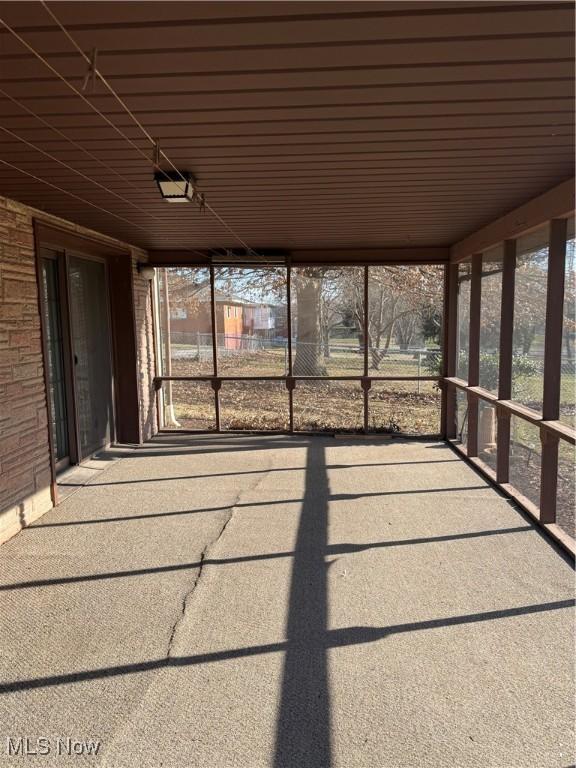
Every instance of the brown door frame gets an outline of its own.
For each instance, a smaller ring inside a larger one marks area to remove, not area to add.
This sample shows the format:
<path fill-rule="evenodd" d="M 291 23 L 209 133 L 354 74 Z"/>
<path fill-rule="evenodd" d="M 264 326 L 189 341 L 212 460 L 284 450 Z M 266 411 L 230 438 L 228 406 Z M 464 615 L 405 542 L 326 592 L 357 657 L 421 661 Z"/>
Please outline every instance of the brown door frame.
<path fill-rule="evenodd" d="M 51 430 L 52 412 L 48 393 L 49 377 L 41 277 L 41 261 L 43 249 L 49 249 L 63 255 L 65 269 L 59 270 L 60 289 L 64 312 L 69 318 L 69 305 L 67 269 L 68 254 L 88 259 L 93 258 L 105 262 L 110 340 L 114 423 L 112 441 L 137 444 L 141 442 L 137 359 L 137 343 L 134 302 L 132 253 L 129 249 L 90 237 L 80 236 L 66 229 L 35 219 L 33 223 L 34 231 L 36 270 L 48 422 L 47 426 L 52 478 L 52 499 L 57 504 L 56 469 Z M 74 429 L 69 437 L 71 463 L 79 463 L 79 442 Z M 63 327 L 65 355 L 71 361 L 71 344 L 69 324 L 63 316 Z M 73 375 L 68 363 L 66 388 L 73 398 L 74 387 L 70 379 Z M 73 401 L 69 403 L 67 394 L 67 407 L 76 422 L 76 407 Z"/>

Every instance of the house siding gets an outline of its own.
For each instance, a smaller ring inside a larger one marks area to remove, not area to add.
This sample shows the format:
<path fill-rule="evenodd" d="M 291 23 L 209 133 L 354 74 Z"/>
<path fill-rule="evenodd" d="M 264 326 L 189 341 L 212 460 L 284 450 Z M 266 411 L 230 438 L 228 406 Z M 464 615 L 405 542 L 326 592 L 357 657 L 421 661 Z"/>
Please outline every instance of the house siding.
<path fill-rule="evenodd" d="M 0 197 L 0 544 L 52 507 L 47 401 L 45 388 L 35 255 L 33 220 L 37 219 L 66 229 L 78 235 L 85 235 L 119 246 L 117 241 L 6 198 Z M 131 251 L 139 379 L 140 440 L 149 439 L 156 430 L 156 409 L 153 385 L 155 367 L 150 283 L 137 273 L 137 261 L 147 260 L 147 252 L 122 244 Z"/>

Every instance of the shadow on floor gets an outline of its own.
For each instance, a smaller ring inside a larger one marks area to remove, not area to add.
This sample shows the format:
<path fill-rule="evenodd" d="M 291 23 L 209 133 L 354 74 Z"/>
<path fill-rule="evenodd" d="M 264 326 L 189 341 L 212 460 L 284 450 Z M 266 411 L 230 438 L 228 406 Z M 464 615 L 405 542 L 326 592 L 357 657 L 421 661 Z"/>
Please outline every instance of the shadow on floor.
<path fill-rule="evenodd" d="M 286 650 L 278 716 L 274 767 L 279 768 L 307 767 L 326 768 L 331 765 L 330 738 L 330 710 L 326 640 L 328 624 L 327 569 L 329 565 L 325 559 L 328 543 L 328 509 L 330 494 L 325 455 L 325 445 L 322 441 L 311 440 L 308 447 L 305 487 L 294 553 L 286 629 Z"/>

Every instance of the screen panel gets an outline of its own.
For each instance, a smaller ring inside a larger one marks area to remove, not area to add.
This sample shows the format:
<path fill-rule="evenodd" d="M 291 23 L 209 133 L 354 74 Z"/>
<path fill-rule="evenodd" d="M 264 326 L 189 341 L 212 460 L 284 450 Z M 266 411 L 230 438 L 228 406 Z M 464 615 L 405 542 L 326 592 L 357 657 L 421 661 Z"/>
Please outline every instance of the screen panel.
<path fill-rule="evenodd" d="M 566 425 L 576 428 L 576 356 L 575 352 L 576 334 L 576 243 L 574 231 L 574 219 L 569 219 L 568 226 L 566 248 L 565 275 L 563 310 L 563 331 L 561 365 L 560 420 Z"/>
<path fill-rule="evenodd" d="M 547 226 L 518 239 L 517 244 L 514 299 L 513 349 L 512 370 L 512 399 L 541 413 L 543 393 L 544 349 L 548 264 L 548 250 L 549 230 Z"/>
<path fill-rule="evenodd" d="M 510 438 L 509 483 L 539 508 L 540 502 L 541 451 L 540 428 L 518 417 L 511 415 Z"/>
<path fill-rule="evenodd" d="M 383 376 L 440 376 L 442 363 L 441 340 L 443 314 L 444 267 L 433 265 L 380 265 L 368 267 L 368 345 L 369 349 L 368 374 Z"/>
<path fill-rule="evenodd" d="M 471 264 L 465 262 L 458 265 L 458 285 L 457 308 L 457 348 L 456 371 L 458 378 L 468 382 L 469 340 L 470 318 L 471 276 Z"/>
<path fill-rule="evenodd" d="M 363 342 L 364 294 L 364 269 L 360 267 L 294 267 L 291 271 L 292 326 L 293 372 L 295 376 L 330 376 L 363 375 L 364 367 Z"/>
<path fill-rule="evenodd" d="M 221 430 L 287 431 L 289 427 L 289 397 L 285 382 L 281 381 L 255 381 L 251 380 L 243 381 L 223 381 L 219 394 Z"/>
<path fill-rule="evenodd" d="M 294 421 L 294 431 L 328 432 L 341 431 L 347 432 L 362 431 L 364 424 L 364 393 L 358 381 L 304 381 L 298 380 L 293 395 Z"/>
<path fill-rule="evenodd" d="M 478 457 L 495 472 L 497 468 L 497 422 L 496 407 L 485 401 L 479 398 L 478 431 Z"/>
<path fill-rule="evenodd" d="M 239 377 L 250 376 L 284 376 L 288 374 L 287 279 L 287 270 L 283 267 L 220 267 L 215 270 L 215 310 L 217 337 L 218 375 Z"/>
<path fill-rule="evenodd" d="M 465 392 L 457 388 L 456 391 L 456 407 L 457 429 L 456 441 L 466 446 L 468 434 L 468 399 Z"/>
<path fill-rule="evenodd" d="M 556 513 L 556 522 L 562 529 L 572 537 L 576 539 L 576 514 L 575 481 L 576 447 L 561 439 L 559 442 L 558 453 L 557 502 Z"/>
<path fill-rule="evenodd" d="M 100 448 L 110 443 L 113 437 L 113 424 L 112 372 L 106 270 L 104 262 L 72 255 L 68 262 L 68 277 L 69 283 L 71 342 L 74 361 L 75 398 L 80 457 L 84 458 Z"/>
<path fill-rule="evenodd" d="M 502 286 L 503 256 L 503 246 L 501 245 L 484 253 L 482 259 L 480 331 L 479 385 L 493 394 L 498 394 L 499 356 Z"/>
<path fill-rule="evenodd" d="M 200 376 L 213 374 L 213 356 L 210 279 L 209 269 L 203 267 L 178 267 L 158 270 L 159 288 L 158 294 L 161 359 L 162 376 Z"/>
<path fill-rule="evenodd" d="M 193 381 L 175 381 L 173 382 L 164 382 L 162 388 L 164 409 L 163 418 L 165 429 L 206 430 L 216 430 L 215 401 L 214 392 L 209 382 Z"/>
<path fill-rule="evenodd" d="M 369 393 L 369 407 L 368 416 L 369 430 L 377 432 L 410 434 L 415 435 L 436 435 L 440 432 L 441 393 L 437 383 L 429 381 L 410 382 L 406 381 L 373 381 Z"/>

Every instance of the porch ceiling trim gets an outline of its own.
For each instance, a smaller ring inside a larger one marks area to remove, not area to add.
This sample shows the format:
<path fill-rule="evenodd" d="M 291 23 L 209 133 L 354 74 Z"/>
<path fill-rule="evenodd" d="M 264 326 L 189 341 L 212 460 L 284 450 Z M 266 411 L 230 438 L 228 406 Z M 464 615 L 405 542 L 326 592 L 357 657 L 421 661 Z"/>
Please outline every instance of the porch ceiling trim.
<path fill-rule="evenodd" d="M 76 250 L 88 255 L 105 256 L 131 256 L 130 247 L 111 243 L 104 234 L 101 238 L 82 233 L 74 232 L 66 228 L 34 218 L 34 228 L 37 244 L 40 243 L 44 246 L 52 246 L 58 249 Z"/>
<path fill-rule="evenodd" d="M 400 248 L 308 250 L 282 251 L 278 249 L 259 249 L 258 253 L 263 257 L 259 262 L 250 260 L 250 265 L 265 264 L 268 257 L 271 263 L 284 255 L 292 265 L 323 265 L 328 264 L 351 265 L 377 264 L 384 263 L 392 264 L 413 263 L 447 263 L 450 258 L 450 249 L 446 247 L 417 247 L 413 248 Z M 207 265 L 211 263 L 211 253 L 203 250 L 153 249 L 149 251 L 149 265 L 159 267 L 191 265 Z M 246 263 L 240 252 L 232 251 L 231 262 L 236 263 L 240 266 Z"/>
<path fill-rule="evenodd" d="M 543 194 L 531 200 L 477 231 L 452 246 L 450 258 L 452 262 L 459 262 L 475 253 L 480 252 L 504 240 L 514 238 L 527 231 L 542 225 L 553 218 L 565 218 L 571 215 L 576 208 L 575 197 L 575 179 L 571 178 L 554 187 Z"/>

